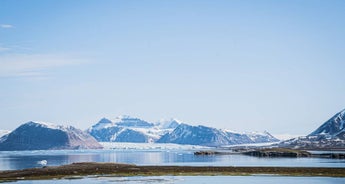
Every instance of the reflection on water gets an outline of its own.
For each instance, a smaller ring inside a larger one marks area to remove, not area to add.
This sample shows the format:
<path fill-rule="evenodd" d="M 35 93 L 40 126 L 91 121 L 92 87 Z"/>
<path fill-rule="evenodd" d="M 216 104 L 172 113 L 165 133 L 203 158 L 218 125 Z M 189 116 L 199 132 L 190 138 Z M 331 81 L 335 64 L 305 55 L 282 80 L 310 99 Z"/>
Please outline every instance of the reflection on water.
<path fill-rule="evenodd" d="M 8 170 L 38 167 L 42 167 L 36 163 L 41 160 L 47 160 L 49 166 L 68 164 L 76 162 L 112 162 L 127 163 L 141 165 L 179 165 L 202 166 L 270 166 L 315 167 L 345 167 L 345 160 L 312 158 L 262 158 L 240 155 L 227 155 L 195 156 L 191 150 L 125 150 L 61 150 L 39 151 L 24 151 L 4 152 L 0 152 L 0 170 Z"/>
<path fill-rule="evenodd" d="M 261 184 L 274 184 L 278 183 L 283 184 L 309 183 L 318 184 L 330 184 L 345 183 L 345 178 L 318 177 L 292 177 L 270 176 L 157 176 L 153 177 L 108 177 L 92 178 L 88 178 L 72 180 L 52 180 L 30 181 L 20 181 L 16 183 L 20 184 L 43 183 L 41 184 L 49 183 L 60 184 L 64 183 L 75 184 L 85 184 L 118 183 L 134 184 L 139 183 L 161 183 L 170 184 L 174 183 L 179 184 L 200 184 L 205 183 L 220 184 L 227 183 L 246 184 L 250 183 Z"/>

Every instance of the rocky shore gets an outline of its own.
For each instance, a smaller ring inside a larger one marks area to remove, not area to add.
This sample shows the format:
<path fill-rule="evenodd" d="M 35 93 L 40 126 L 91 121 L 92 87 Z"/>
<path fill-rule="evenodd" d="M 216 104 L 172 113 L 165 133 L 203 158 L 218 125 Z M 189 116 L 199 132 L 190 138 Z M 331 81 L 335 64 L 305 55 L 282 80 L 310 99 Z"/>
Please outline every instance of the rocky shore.
<path fill-rule="evenodd" d="M 261 157 L 288 157 L 292 158 L 305 157 L 322 158 L 339 159 L 345 159 L 345 153 L 335 153 L 331 152 L 327 153 L 312 153 L 308 151 L 294 149 L 284 148 L 259 148 L 255 149 L 239 149 L 228 151 L 212 151 L 208 150 L 204 151 L 200 151 L 194 152 L 194 155 L 200 156 L 201 155 L 220 155 L 237 154 L 241 154 L 250 156 Z"/>
<path fill-rule="evenodd" d="M 27 180 L 50 179 L 56 179 L 91 176 L 153 176 L 176 175 L 184 175 L 188 176 L 199 175 L 249 175 L 264 174 L 273 175 L 296 176 L 316 176 L 341 177 L 345 177 L 345 168 L 324 168 L 302 167 L 234 167 L 211 167 L 207 166 L 203 167 L 189 166 L 140 166 L 128 164 L 110 163 L 102 163 L 86 162 L 84 163 L 75 163 L 68 165 L 49 167 L 26 169 L 22 170 L 0 171 L 0 182 L 7 181 Z"/>
<path fill-rule="evenodd" d="M 312 155 L 311 153 L 306 151 L 289 149 L 283 148 L 270 148 L 266 149 L 260 149 L 249 151 L 243 152 L 244 155 L 247 155 L 261 157 L 294 157 L 292 158 L 299 157 L 311 157 Z"/>

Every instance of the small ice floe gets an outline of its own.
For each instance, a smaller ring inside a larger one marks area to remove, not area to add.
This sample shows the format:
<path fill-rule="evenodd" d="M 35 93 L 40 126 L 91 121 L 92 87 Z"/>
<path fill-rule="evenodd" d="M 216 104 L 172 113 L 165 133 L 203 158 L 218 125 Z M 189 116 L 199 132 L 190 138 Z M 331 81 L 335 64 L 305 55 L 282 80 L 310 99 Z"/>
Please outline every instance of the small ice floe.
<path fill-rule="evenodd" d="M 47 164 L 47 160 L 40 160 L 42 161 L 38 161 L 37 164 L 42 166 L 46 166 Z"/>

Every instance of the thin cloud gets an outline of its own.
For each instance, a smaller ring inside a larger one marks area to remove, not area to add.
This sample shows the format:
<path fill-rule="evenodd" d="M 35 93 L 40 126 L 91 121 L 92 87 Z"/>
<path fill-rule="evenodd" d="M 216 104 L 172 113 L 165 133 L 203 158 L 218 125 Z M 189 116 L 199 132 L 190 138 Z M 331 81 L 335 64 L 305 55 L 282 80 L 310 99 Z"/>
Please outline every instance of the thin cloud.
<path fill-rule="evenodd" d="M 8 24 L 1 24 L 0 27 L 6 29 L 13 28 L 15 26 Z"/>
<path fill-rule="evenodd" d="M 10 51 L 9 50 L 11 49 L 9 48 L 0 46 L 0 52 Z"/>
<path fill-rule="evenodd" d="M 8 55 L 0 56 L 0 77 L 31 77 L 44 76 L 51 69 L 59 68 L 64 67 L 81 64 L 83 61 L 77 58 L 69 56 L 56 55 L 40 54 L 21 54 L 19 55 Z"/>

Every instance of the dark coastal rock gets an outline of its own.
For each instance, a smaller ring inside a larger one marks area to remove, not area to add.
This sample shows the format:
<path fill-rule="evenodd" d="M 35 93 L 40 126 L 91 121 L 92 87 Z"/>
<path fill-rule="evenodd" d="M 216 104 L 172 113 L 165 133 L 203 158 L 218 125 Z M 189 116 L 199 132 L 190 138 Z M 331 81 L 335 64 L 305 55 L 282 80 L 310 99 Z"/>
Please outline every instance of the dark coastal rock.
<path fill-rule="evenodd" d="M 79 129 L 75 128 L 71 126 L 62 126 L 45 123 L 32 122 L 28 122 L 20 126 L 9 134 L 2 138 L 0 142 L 0 151 L 28 150 L 38 150 L 61 149 L 98 149 L 103 148 L 93 137 Z"/>
<path fill-rule="evenodd" d="M 243 152 L 244 155 L 247 155 L 259 157 L 310 157 L 312 154 L 308 152 L 304 151 L 288 149 L 273 148 L 271 149 L 261 149 L 249 151 Z"/>
<path fill-rule="evenodd" d="M 193 153 L 195 154 L 193 155 L 214 155 L 217 153 L 213 151 L 198 151 Z"/>

